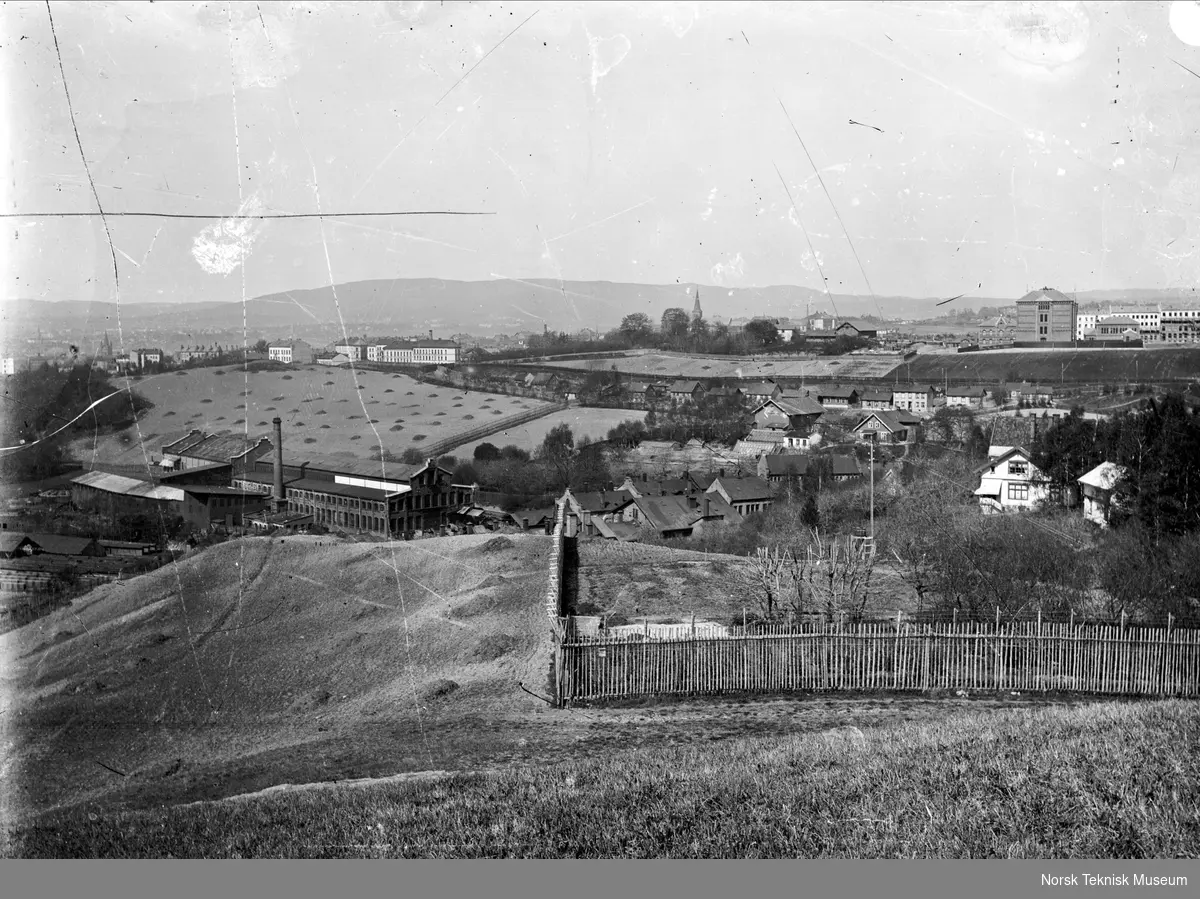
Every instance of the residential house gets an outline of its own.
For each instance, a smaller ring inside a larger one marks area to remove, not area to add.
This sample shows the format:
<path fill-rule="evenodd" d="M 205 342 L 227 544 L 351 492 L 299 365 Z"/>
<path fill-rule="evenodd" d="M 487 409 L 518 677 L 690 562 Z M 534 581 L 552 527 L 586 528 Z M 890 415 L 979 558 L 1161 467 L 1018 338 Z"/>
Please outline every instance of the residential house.
<path fill-rule="evenodd" d="M 758 406 L 769 400 L 777 398 L 784 392 L 776 383 L 769 381 L 760 381 L 743 384 L 741 388 L 743 396 L 748 402 Z"/>
<path fill-rule="evenodd" d="M 765 510 L 773 503 L 774 497 L 770 485 L 765 479 L 755 476 L 744 476 L 727 477 L 717 477 L 707 489 L 706 494 L 717 494 L 743 516 Z"/>
<path fill-rule="evenodd" d="M 1016 326 L 1014 322 L 1010 322 L 1006 316 L 1002 315 L 985 320 L 980 326 L 978 336 L 978 344 L 981 348 L 985 348 L 1011 345 L 1016 340 Z"/>
<path fill-rule="evenodd" d="M 892 389 L 869 388 L 863 390 L 859 398 L 861 408 L 865 411 L 881 411 L 893 408 L 892 397 Z"/>
<path fill-rule="evenodd" d="M 676 478 L 652 479 L 644 471 L 639 479 L 628 475 L 624 482 L 617 488 L 618 492 L 623 492 L 635 497 L 649 496 L 684 495 L 700 489 L 706 489 L 708 484 L 700 488 L 694 479 L 685 472 L 682 477 Z"/>
<path fill-rule="evenodd" d="M 757 468 L 757 476 L 773 484 L 784 482 L 790 479 L 800 479 L 807 473 L 811 460 L 810 456 L 794 454 L 774 453 L 760 456 Z"/>
<path fill-rule="evenodd" d="M 701 383 L 695 380 L 676 380 L 669 388 L 667 392 L 669 397 L 677 402 L 696 401 L 703 395 L 704 389 Z"/>
<path fill-rule="evenodd" d="M 537 372 L 527 374 L 524 379 L 524 386 L 527 388 L 537 388 L 551 391 L 556 390 L 562 385 L 563 379 L 556 373 Z"/>
<path fill-rule="evenodd" d="M 27 534 L 4 531 L 0 533 L 0 558 L 6 559 L 19 558 L 31 555 L 38 551 L 38 546 Z"/>
<path fill-rule="evenodd" d="M 293 364 L 298 365 L 311 364 L 315 361 L 316 354 L 312 346 L 301 340 L 288 340 L 268 344 L 268 359 L 274 361 L 286 364 Z"/>
<path fill-rule="evenodd" d="M 141 557 L 154 554 L 159 549 L 154 543 L 124 541 L 102 539 L 98 541 L 108 557 Z"/>
<path fill-rule="evenodd" d="M 353 362 L 367 361 L 367 353 L 368 347 L 366 343 L 361 341 L 346 341 L 333 345 L 334 353 L 343 355 L 347 357 L 348 361 Z"/>
<path fill-rule="evenodd" d="M 838 324 L 834 330 L 836 336 L 844 336 L 868 339 L 875 339 L 878 335 L 878 331 L 875 326 L 860 320 L 846 320 Z"/>
<path fill-rule="evenodd" d="M 795 431 L 808 436 L 826 411 L 825 407 L 810 397 L 805 396 L 795 399 L 777 398 L 768 400 L 757 407 L 752 413 L 754 420 L 753 428 L 757 430 L 777 430 L 783 432 Z"/>
<path fill-rule="evenodd" d="M 136 365 L 139 369 L 144 369 L 149 365 L 159 365 L 163 363 L 165 357 L 161 349 L 157 348 L 138 348 L 131 354 Z"/>
<path fill-rule="evenodd" d="M 1035 385 L 1027 382 L 1011 383 L 1005 385 L 1005 389 L 1009 396 L 1009 402 L 1016 403 L 1022 400 L 1028 405 L 1048 405 L 1053 402 L 1055 394 L 1054 388 L 1050 386 Z"/>
<path fill-rule="evenodd" d="M 332 354 L 320 354 L 316 356 L 315 361 L 319 364 L 334 367 L 338 367 L 347 365 L 351 362 L 351 358 L 342 352 Z"/>
<path fill-rule="evenodd" d="M 28 534 L 28 538 L 34 544 L 33 555 L 48 555 L 70 557 L 103 557 L 105 554 L 97 539 L 92 537 L 55 535 L 51 534 Z"/>
<path fill-rule="evenodd" d="M 366 346 L 366 359 L 370 362 L 384 362 L 383 352 L 392 341 L 377 339 L 367 341 Z"/>
<path fill-rule="evenodd" d="M 862 472 L 857 457 L 850 453 L 836 453 L 831 456 L 832 470 L 831 474 L 834 481 L 840 482 L 861 478 Z"/>
<path fill-rule="evenodd" d="M 935 398 L 935 393 L 932 387 L 928 385 L 910 385 L 903 387 L 896 386 L 893 390 L 893 403 L 896 408 L 919 413 L 927 412 L 934 406 Z"/>
<path fill-rule="evenodd" d="M 957 387 L 947 389 L 945 393 L 946 405 L 950 407 L 965 407 L 976 408 L 981 407 L 986 396 L 986 390 L 981 387 Z"/>
<path fill-rule="evenodd" d="M 859 392 L 853 386 L 828 385 L 819 387 L 816 391 L 817 402 L 827 409 L 844 410 L 859 404 Z"/>
<path fill-rule="evenodd" d="M 743 391 L 738 387 L 711 386 L 705 395 L 707 399 L 719 401 L 723 400 L 728 401 L 736 401 L 740 402 L 744 397 Z"/>
<path fill-rule="evenodd" d="M 709 524 L 738 521 L 741 516 L 721 495 L 707 492 L 699 495 L 640 496 L 631 498 L 629 504 L 624 507 L 613 527 L 623 524 L 637 529 L 650 528 L 663 538 L 690 536 L 701 531 Z"/>
<path fill-rule="evenodd" d="M 989 450 L 989 461 L 976 470 L 981 474 L 981 484 L 974 492 L 979 499 L 981 510 L 986 514 L 1008 511 L 1033 509 L 1039 502 L 1049 499 L 1051 494 L 1049 479 L 1033 464 L 1029 451 L 1019 446 L 1013 446 L 993 456 Z"/>
<path fill-rule="evenodd" d="M 899 412 L 889 410 L 872 412 L 851 431 L 859 442 L 873 442 L 878 444 L 899 445 L 915 442 L 915 429 L 904 423 Z"/>
<path fill-rule="evenodd" d="M 635 405 L 642 406 L 649 404 L 659 393 L 658 389 L 656 385 L 640 382 L 636 382 L 628 385 L 626 389 L 628 395 L 630 399 Z"/>
<path fill-rule="evenodd" d="M 1124 468 L 1111 462 L 1104 462 L 1077 479 L 1083 495 L 1083 515 L 1085 519 L 1103 527 L 1108 527 L 1113 510 L 1120 507 L 1122 501 L 1115 494 L 1116 489 L 1126 472 Z"/>

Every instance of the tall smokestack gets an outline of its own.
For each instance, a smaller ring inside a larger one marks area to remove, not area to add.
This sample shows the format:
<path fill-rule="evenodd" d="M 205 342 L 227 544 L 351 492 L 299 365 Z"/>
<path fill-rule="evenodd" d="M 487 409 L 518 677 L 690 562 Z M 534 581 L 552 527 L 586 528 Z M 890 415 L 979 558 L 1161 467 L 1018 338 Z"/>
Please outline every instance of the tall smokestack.
<path fill-rule="evenodd" d="M 281 511 L 285 505 L 285 497 L 283 483 L 283 464 L 281 419 L 276 416 L 273 420 L 274 447 L 273 490 L 273 504 L 275 512 Z"/>

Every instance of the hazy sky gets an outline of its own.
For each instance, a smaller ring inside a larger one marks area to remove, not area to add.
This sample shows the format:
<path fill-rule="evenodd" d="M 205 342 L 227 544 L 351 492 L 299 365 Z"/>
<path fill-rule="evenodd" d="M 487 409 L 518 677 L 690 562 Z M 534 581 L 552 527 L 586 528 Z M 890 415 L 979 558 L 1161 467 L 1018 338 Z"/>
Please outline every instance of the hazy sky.
<path fill-rule="evenodd" d="M 1196 3 L 141 3 L 51 4 L 80 139 L 105 210 L 207 214 L 452 210 L 491 212 L 487 217 L 412 217 L 228 222 L 111 218 L 123 302 L 223 299 L 367 278 L 555 278 L 726 285 L 821 284 L 802 225 L 834 290 L 868 293 L 842 223 L 876 294 L 1016 296 L 1044 284 L 1070 289 L 1190 286 L 1198 280 L 1200 76 L 1200 26 Z M 70 120 L 45 3 L 8 3 L 1 9 L 0 100 L 8 137 L 3 202 L 5 213 L 96 211 Z M 4 297 L 114 299 L 112 261 L 99 219 L 7 219 Z M 783 101 L 812 161 L 780 108 Z"/>

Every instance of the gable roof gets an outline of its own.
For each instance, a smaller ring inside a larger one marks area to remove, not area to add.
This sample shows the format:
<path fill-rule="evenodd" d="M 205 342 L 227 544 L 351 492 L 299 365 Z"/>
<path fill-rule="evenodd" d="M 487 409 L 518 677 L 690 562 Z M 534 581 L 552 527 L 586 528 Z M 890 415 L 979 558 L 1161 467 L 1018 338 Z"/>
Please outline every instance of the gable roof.
<path fill-rule="evenodd" d="M 989 458 L 987 462 L 976 468 L 976 472 L 979 473 L 992 470 L 1000 464 L 1016 456 L 1020 456 L 1029 462 L 1031 468 L 1037 468 L 1033 464 L 1028 450 L 1018 445 L 1009 447 L 1002 453 L 994 457 Z"/>
<path fill-rule="evenodd" d="M 103 492 L 150 500 L 158 500 L 180 502 L 185 501 L 185 493 L 183 489 L 108 473 L 101 471 L 92 471 L 72 479 L 73 484 L 92 488 Z"/>
<path fill-rule="evenodd" d="M 861 402 L 884 402 L 891 403 L 893 396 L 893 392 L 889 389 L 864 389 L 860 395 Z"/>
<path fill-rule="evenodd" d="M 1111 462 L 1103 462 L 1077 479 L 1080 484 L 1106 490 L 1112 490 L 1127 472 L 1123 467 Z"/>
<path fill-rule="evenodd" d="M 1031 291 L 1015 302 L 1021 303 L 1026 302 L 1034 302 L 1044 300 L 1074 302 L 1071 298 L 1059 291 L 1048 287 L 1045 287 Z"/>
<path fill-rule="evenodd" d="M 857 395 L 858 391 L 852 386 L 835 385 L 818 388 L 817 393 L 818 401 L 822 398 L 850 399 L 853 396 Z"/>
<path fill-rule="evenodd" d="M 631 500 L 631 495 L 624 491 L 596 491 L 592 492 L 571 492 L 580 508 L 592 513 L 602 513 L 614 511 L 628 504 Z"/>
<path fill-rule="evenodd" d="M 890 433 L 905 429 L 907 425 L 901 422 L 898 415 L 890 410 L 872 412 L 854 427 L 853 431 L 859 431 L 865 428 L 867 424 L 873 421 L 877 421 L 882 427 Z"/>
<path fill-rule="evenodd" d="M 871 324 L 861 320 L 853 319 L 849 319 L 841 321 L 835 330 L 848 326 L 860 331 L 874 331 L 878 330 L 877 326 Z"/>
<path fill-rule="evenodd" d="M 762 396 L 772 396 L 776 391 L 780 390 L 779 385 L 769 381 L 760 381 L 746 384 L 741 388 L 744 394 L 751 396 L 761 395 Z"/>
<path fill-rule="evenodd" d="M 669 392 L 674 393 L 686 393 L 691 394 L 701 387 L 699 381 L 693 380 L 677 380 L 669 387 Z"/>
<path fill-rule="evenodd" d="M 690 529 L 699 521 L 703 519 L 703 504 L 706 497 L 709 502 L 709 517 L 735 520 L 740 516 L 720 495 L 709 493 L 701 497 L 691 496 L 661 496 L 636 498 L 632 500 L 647 521 L 660 532 L 684 530 Z"/>
<path fill-rule="evenodd" d="M 61 555 L 78 555 L 96 543 L 94 538 L 46 534 L 32 534 L 27 536 L 46 553 Z"/>
<path fill-rule="evenodd" d="M 985 389 L 981 387 L 955 387 L 950 388 L 945 391 L 946 396 L 965 397 L 977 397 L 982 398 L 986 393 Z"/>
<path fill-rule="evenodd" d="M 747 502 L 771 498 L 773 494 L 769 483 L 765 480 L 756 476 L 730 477 L 717 477 L 707 491 L 711 493 L 719 486 L 724 489 L 732 502 Z"/>
<path fill-rule="evenodd" d="M 764 456 L 766 469 L 769 476 L 784 477 L 791 475 L 801 476 L 807 473 L 811 460 L 809 456 L 796 454 L 769 454 Z"/>
<path fill-rule="evenodd" d="M 916 394 L 920 393 L 927 394 L 934 392 L 932 386 L 928 385 L 912 385 L 910 386 L 898 386 L 893 389 L 893 395 L 908 394 Z"/>
<path fill-rule="evenodd" d="M 0 552 L 7 553 L 11 553 L 17 551 L 23 544 L 27 543 L 36 544 L 29 536 L 23 533 L 6 531 L 0 533 Z"/>
<path fill-rule="evenodd" d="M 765 401 L 754 410 L 754 415 L 771 404 L 776 407 L 787 416 L 809 416 L 825 414 L 825 408 L 816 400 L 807 395 L 793 398 L 776 397 Z"/>
<path fill-rule="evenodd" d="M 857 457 L 849 454 L 834 454 L 831 458 L 833 476 L 853 476 L 861 474 Z"/>

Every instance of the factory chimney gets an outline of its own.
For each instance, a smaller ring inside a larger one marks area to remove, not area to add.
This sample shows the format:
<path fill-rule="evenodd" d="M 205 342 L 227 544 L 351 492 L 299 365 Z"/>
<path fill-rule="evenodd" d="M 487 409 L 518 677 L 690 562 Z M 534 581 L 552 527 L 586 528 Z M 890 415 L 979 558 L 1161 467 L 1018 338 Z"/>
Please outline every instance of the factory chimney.
<path fill-rule="evenodd" d="M 276 416 L 273 420 L 274 445 L 273 494 L 272 507 L 275 512 L 283 511 L 286 505 L 283 483 L 283 464 L 281 419 Z"/>

